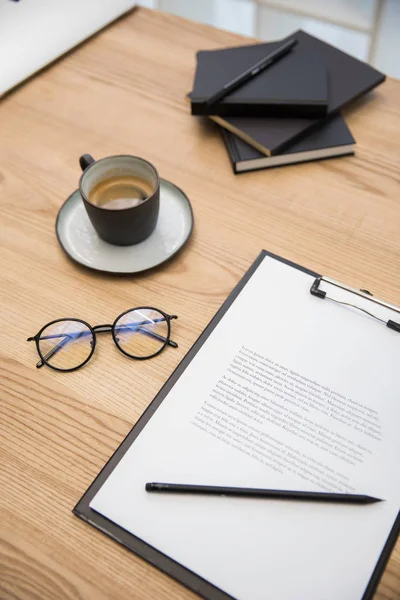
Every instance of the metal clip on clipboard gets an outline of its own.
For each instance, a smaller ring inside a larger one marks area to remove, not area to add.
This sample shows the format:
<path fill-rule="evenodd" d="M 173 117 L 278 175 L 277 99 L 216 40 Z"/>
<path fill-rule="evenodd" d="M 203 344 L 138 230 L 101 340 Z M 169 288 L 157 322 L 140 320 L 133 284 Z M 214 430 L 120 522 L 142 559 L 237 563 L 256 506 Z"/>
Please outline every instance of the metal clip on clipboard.
<path fill-rule="evenodd" d="M 386 324 L 386 326 L 400 333 L 400 323 L 389 319 L 388 321 L 381 318 L 368 311 L 363 308 L 351 303 L 340 301 L 328 296 L 327 293 L 319 288 L 320 283 L 324 281 L 329 284 L 337 287 L 367 300 L 396 312 L 396 313 L 400 314 L 400 310 L 394 306 L 373 297 L 371 293 L 366 290 L 358 290 L 337 282 L 327 277 L 320 276 L 315 279 L 310 289 L 311 294 L 322 299 L 328 299 L 333 302 L 354 308 L 363 312 L 375 319 L 380 321 Z"/>

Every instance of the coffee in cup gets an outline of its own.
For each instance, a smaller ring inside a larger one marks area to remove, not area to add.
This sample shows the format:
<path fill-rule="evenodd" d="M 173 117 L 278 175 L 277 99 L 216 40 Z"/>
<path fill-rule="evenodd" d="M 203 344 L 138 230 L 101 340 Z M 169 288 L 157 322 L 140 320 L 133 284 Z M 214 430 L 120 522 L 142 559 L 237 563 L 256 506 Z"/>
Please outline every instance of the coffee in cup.
<path fill-rule="evenodd" d="M 139 177 L 126 175 L 128 176 L 115 176 L 100 181 L 89 190 L 88 198 L 91 203 L 102 208 L 110 210 L 115 209 L 122 209 L 137 206 L 151 195 L 153 191 L 153 187 L 151 183 L 145 179 Z"/>
<path fill-rule="evenodd" d="M 115 245 L 131 245 L 141 242 L 151 235 L 156 225 L 159 212 L 159 205 L 160 183 L 158 174 L 154 166 L 144 159 L 128 155 L 112 156 L 95 161 L 90 155 L 85 154 L 80 159 L 80 164 L 83 171 L 80 181 L 79 189 L 87 214 L 99 236 L 104 240 Z"/>

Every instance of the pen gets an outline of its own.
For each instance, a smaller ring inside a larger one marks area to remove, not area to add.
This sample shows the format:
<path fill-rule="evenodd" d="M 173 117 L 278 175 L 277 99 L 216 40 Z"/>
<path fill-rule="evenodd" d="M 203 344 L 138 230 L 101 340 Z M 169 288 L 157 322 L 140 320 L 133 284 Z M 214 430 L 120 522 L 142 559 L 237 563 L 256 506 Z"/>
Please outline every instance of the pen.
<path fill-rule="evenodd" d="M 210 106 L 223 98 L 234 90 L 239 87 L 259 73 L 291 50 L 293 46 L 297 44 L 297 40 L 295 38 L 291 38 L 281 46 L 250 67 L 242 73 L 223 86 L 219 91 L 215 93 L 206 100 L 206 105 Z"/>
<path fill-rule="evenodd" d="M 381 499 L 365 495 L 341 493 L 279 490 L 239 487 L 233 487 L 168 483 L 154 482 L 149 482 L 144 486 L 147 492 L 177 493 L 186 494 L 216 495 L 227 496 L 278 499 L 288 500 L 315 501 L 341 503 L 368 504 L 382 501 Z"/>

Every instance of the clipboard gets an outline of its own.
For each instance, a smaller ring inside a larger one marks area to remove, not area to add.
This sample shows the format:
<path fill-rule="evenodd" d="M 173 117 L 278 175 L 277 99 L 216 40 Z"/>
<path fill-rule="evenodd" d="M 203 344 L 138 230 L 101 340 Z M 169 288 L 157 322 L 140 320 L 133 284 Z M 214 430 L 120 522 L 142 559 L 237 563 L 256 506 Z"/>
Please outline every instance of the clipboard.
<path fill-rule="evenodd" d="M 90 508 L 90 503 L 110 475 L 146 426 L 169 393 L 216 327 L 258 268 L 266 256 L 313 277 L 314 281 L 309 292 L 322 300 L 329 298 L 321 286 L 326 282 L 332 285 L 336 285 L 364 299 L 372 299 L 372 295 L 365 290 L 359 291 L 341 284 L 274 254 L 263 250 L 230 294 L 202 333 L 150 404 L 121 444 L 100 472 L 73 510 L 74 514 L 95 527 L 110 537 L 207 600 L 236 600 L 232 596 L 159 550 L 103 516 L 98 512 Z M 375 591 L 400 532 L 400 510 L 390 531 L 361 600 L 372 600 Z M 396 321 L 384 322 L 388 328 L 400 332 L 400 323 Z M 400 315 L 400 309 L 379 300 L 373 299 L 377 303 L 387 307 Z M 375 317 L 374 312 L 368 313 L 369 317 Z M 357 309 L 356 305 L 350 304 Z"/>

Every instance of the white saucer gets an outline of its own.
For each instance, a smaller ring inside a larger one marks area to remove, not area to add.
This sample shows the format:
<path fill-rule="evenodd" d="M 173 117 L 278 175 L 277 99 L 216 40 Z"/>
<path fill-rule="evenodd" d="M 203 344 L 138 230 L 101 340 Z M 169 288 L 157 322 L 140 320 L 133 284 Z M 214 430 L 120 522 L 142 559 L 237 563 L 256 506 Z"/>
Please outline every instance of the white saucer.
<path fill-rule="evenodd" d="M 122 274 L 138 273 L 157 266 L 169 259 L 178 252 L 190 237 L 193 227 L 193 212 L 188 198 L 177 186 L 161 178 L 160 183 L 160 210 L 156 228 L 149 238 L 138 244 L 130 246 L 118 246 L 110 244 L 100 239 L 89 220 L 78 190 L 73 193 L 62 206 L 58 214 L 56 222 L 56 232 L 59 243 L 68 256 L 75 261 L 91 269 L 106 272 Z"/>

